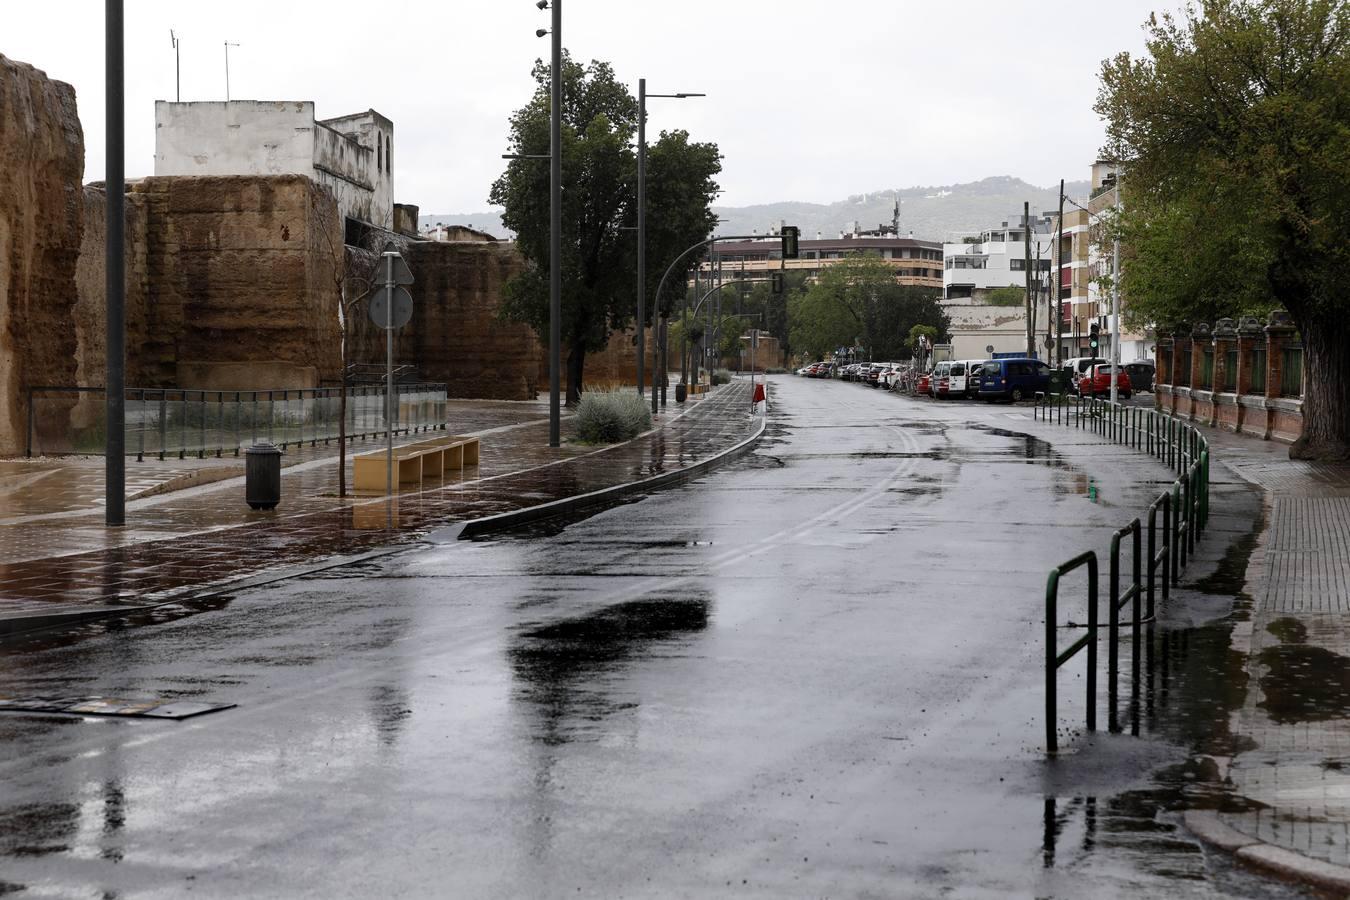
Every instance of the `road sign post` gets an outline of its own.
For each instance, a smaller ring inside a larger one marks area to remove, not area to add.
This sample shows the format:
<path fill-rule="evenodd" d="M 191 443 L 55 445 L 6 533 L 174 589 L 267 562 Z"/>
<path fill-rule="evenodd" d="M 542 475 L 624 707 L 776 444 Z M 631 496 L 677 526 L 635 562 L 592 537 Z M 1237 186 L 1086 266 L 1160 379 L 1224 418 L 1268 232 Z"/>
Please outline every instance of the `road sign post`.
<path fill-rule="evenodd" d="M 412 315 L 412 298 L 404 285 L 412 284 L 414 280 L 411 271 L 393 243 L 388 242 L 381 253 L 385 263 L 384 283 L 371 297 L 369 311 L 372 322 L 386 331 L 386 480 L 387 500 L 391 501 L 394 493 L 393 438 L 398 408 L 395 401 L 393 354 L 394 350 L 394 330 L 407 324 Z M 388 512 L 392 522 L 392 506 Z"/>

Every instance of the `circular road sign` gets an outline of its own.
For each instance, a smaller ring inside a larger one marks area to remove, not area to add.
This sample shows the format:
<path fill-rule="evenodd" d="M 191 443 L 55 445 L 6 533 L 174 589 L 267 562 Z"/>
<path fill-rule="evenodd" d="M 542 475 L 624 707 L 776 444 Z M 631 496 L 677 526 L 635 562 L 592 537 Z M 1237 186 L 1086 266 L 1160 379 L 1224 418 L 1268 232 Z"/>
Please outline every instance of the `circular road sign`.
<path fill-rule="evenodd" d="M 410 293 L 403 286 L 395 286 L 392 316 L 392 326 L 389 319 L 388 299 L 389 295 L 387 287 L 381 286 L 372 294 L 369 304 L 369 317 L 374 324 L 381 328 L 401 328 L 410 321 L 413 305 Z"/>

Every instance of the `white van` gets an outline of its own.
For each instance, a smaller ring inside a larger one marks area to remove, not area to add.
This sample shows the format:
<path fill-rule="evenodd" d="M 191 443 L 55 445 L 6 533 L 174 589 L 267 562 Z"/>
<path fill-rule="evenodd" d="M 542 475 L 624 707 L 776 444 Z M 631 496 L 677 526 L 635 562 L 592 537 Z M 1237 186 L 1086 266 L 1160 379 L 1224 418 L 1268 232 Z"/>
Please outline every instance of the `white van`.
<path fill-rule="evenodd" d="M 1110 362 L 1110 360 L 1099 357 L 1075 357 L 1064 360 L 1062 366 L 1066 379 L 1066 386 L 1072 393 L 1077 393 L 1077 382 L 1080 376 L 1096 365 Z"/>

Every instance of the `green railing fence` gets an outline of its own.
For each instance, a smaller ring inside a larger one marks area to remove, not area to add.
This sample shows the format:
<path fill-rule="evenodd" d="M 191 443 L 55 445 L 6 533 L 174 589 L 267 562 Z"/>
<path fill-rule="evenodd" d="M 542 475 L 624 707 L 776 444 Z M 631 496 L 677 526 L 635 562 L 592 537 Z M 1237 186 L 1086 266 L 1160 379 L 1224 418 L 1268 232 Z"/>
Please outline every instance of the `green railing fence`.
<path fill-rule="evenodd" d="M 262 440 L 286 448 L 293 445 L 328 443 L 338 438 L 341 388 L 229 391 L 127 388 L 125 399 L 125 444 L 127 456 L 175 458 L 239 455 L 240 449 Z M 36 387 L 29 388 L 26 455 L 103 454 L 106 428 L 104 388 Z M 396 384 L 393 433 L 409 434 L 446 428 L 446 385 L 442 383 Z M 347 388 L 346 431 L 349 439 L 357 440 L 386 434 L 386 393 L 383 385 L 360 385 Z"/>
<path fill-rule="evenodd" d="M 1063 394 L 1042 396 L 1033 414 L 1039 420 L 1091 431 L 1115 443 L 1148 453 L 1176 472 L 1176 480 L 1148 506 L 1146 528 L 1137 517 L 1112 534 L 1106 610 L 1109 646 L 1107 666 L 1109 730 L 1120 731 L 1118 686 L 1120 609 L 1130 605 L 1132 702 L 1136 711 L 1139 697 L 1142 626 L 1155 620 L 1159 583 L 1162 601 L 1166 603 L 1209 520 L 1209 444 L 1197 429 L 1152 409 L 1121 405 L 1094 398 L 1070 398 Z M 1096 731 L 1097 631 L 1099 627 L 1098 557 L 1095 551 L 1086 551 L 1052 569 L 1047 580 L 1045 634 L 1045 730 L 1047 753 L 1057 753 L 1057 671 L 1084 650 L 1087 655 L 1086 729 Z M 1061 652 L 1058 647 L 1059 584 L 1066 574 L 1087 567 L 1088 632 Z M 1124 538 L 1131 539 L 1130 579 L 1122 591 L 1119 548 Z M 1137 733 L 1139 717 L 1135 716 L 1133 730 Z"/>

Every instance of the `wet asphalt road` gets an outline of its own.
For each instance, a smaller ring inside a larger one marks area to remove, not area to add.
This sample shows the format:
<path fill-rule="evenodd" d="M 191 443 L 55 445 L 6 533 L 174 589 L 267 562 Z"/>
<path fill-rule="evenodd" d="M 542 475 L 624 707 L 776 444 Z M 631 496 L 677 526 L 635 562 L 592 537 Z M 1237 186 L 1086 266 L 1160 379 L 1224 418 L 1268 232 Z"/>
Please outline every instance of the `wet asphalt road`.
<path fill-rule="evenodd" d="M 1025 409 L 911 401 L 848 384 L 777 378 L 771 430 L 755 453 L 694 483 L 576 521 L 493 541 L 448 543 L 112 625 L 12 643 L 0 651 L 0 694 L 174 696 L 240 704 L 236 709 L 182 722 L 0 715 L 0 893 L 58 897 L 301 896 L 1211 897 L 1296 895 L 1203 849 L 1178 826 L 1177 808 L 1206 794 L 1208 753 L 1221 757 L 1232 673 L 1224 616 L 1236 590 L 1217 578 L 1207 599 L 1194 592 L 1157 640 L 1168 674 L 1150 679 L 1143 736 L 1072 737 L 1082 713 L 1080 666 L 1061 675 L 1061 728 L 1075 751 L 1048 765 L 1042 752 L 1042 614 L 1046 570 L 1084 548 L 1104 549 L 1109 531 L 1143 509 L 1169 475 L 1142 456 L 1066 429 L 1031 438 Z M 1255 507 L 1238 490 L 1215 505 L 1235 538 L 1250 530 Z"/>

